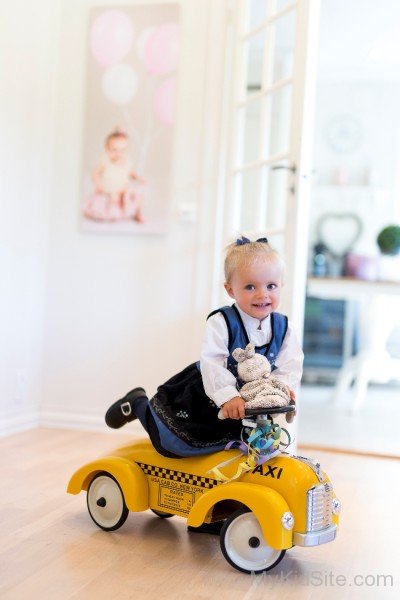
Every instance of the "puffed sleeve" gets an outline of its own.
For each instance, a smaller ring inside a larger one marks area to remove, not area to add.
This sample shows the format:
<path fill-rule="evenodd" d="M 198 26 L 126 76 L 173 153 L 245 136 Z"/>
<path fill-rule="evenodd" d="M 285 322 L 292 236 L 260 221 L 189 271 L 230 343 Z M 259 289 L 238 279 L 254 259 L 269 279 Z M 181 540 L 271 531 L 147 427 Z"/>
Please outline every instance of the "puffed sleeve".
<path fill-rule="evenodd" d="M 221 313 L 216 313 L 207 320 L 205 333 L 200 358 L 200 366 L 205 392 L 210 397 L 219 408 L 229 400 L 240 395 L 236 387 L 236 377 L 227 369 L 227 359 L 229 355 L 228 346 L 228 332 L 225 320 Z"/>
<path fill-rule="evenodd" d="M 295 391 L 301 380 L 304 355 L 296 334 L 290 322 L 280 351 L 275 362 L 276 370 L 273 371 L 273 375 L 288 385 L 291 389 Z"/>

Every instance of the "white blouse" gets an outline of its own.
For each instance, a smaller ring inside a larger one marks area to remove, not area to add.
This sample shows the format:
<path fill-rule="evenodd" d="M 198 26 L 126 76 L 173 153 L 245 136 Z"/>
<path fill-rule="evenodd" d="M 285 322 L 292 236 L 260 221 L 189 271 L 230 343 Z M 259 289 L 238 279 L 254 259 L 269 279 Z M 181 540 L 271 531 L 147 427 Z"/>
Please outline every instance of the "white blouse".
<path fill-rule="evenodd" d="M 228 346 L 229 339 L 227 325 L 222 313 L 217 313 L 207 320 L 206 329 L 201 351 L 200 366 L 205 392 L 215 403 L 219 407 L 232 398 L 240 395 L 236 387 L 236 377 L 227 369 L 227 359 L 229 355 Z M 275 362 L 276 369 L 273 371 L 273 375 L 286 383 L 295 392 L 301 380 L 304 355 L 290 321 L 287 332 Z M 259 320 L 248 315 L 235 305 L 239 312 L 251 343 L 258 347 L 269 343 L 272 335 L 271 328 L 271 320 L 270 315 L 261 321 L 261 330 Z"/>

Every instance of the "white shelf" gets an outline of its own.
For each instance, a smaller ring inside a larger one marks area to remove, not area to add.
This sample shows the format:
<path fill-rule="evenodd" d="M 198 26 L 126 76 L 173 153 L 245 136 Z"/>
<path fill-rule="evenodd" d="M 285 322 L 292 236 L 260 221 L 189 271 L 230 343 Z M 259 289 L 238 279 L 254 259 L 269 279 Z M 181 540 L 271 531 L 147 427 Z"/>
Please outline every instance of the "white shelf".
<path fill-rule="evenodd" d="M 384 188 L 379 187 L 375 186 L 365 185 L 343 185 L 343 186 L 331 184 L 312 185 L 311 191 L 333 191 L 342 193 L 343 192 L 368 192 L 373 193 L 385 191 Z"/>
<path fill-rule="evenodd" d="M 361 297 L 369 298 L 373 295 L 400 295 L 400 282 L 381 280 L 371 281 L 358 279 L 350 277 L 308 277 L 307 282 L 307 295 L 314 296 L 327 299 L 356 300 Z"/>

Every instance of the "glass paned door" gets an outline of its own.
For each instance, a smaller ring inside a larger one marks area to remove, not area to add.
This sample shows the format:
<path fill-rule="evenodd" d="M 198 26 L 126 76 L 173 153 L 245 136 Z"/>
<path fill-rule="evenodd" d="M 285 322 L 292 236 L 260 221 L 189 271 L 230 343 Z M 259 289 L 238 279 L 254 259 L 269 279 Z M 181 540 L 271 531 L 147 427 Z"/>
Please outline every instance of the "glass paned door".
<path fill-rule="evenodd" d="M 306 272 L 308 208 L 308 176 L 310 171 L 312 124 L 315 60 L 318 19 L 318 0 L 237 0 L 233 5 L 233 27 L 231 48 L 233 65 L 230 89 L 224 105 L 229 112 L 229 132 L 226 153 L 226 174 L 223 194 L 217 253 L 221 253 L 224 245 L 237 235 L 243 233 L 252 238 L 267 234 L 272 244 L 283 253 L 287 267 L 283 308 L 298 325 L 303 321 L 304 301 L 300 298 L 304 295 Z"/>

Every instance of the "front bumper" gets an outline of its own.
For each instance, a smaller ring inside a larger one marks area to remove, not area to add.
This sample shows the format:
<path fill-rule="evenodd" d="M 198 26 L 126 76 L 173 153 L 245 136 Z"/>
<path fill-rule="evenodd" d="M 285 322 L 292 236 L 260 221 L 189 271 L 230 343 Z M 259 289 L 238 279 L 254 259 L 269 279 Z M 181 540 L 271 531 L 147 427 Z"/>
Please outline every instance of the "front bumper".
<path fill-rule="evenodd" d="M 337 530 L 337 525 L 333 524 L 323 529 L 318 531 L 308 532 L 304 534 L 296 532 L 293 533 L 293 544 L 299 546 L 304 546 L 308 547 L 320 545 L 334 540 L 336 536 Z"/>

